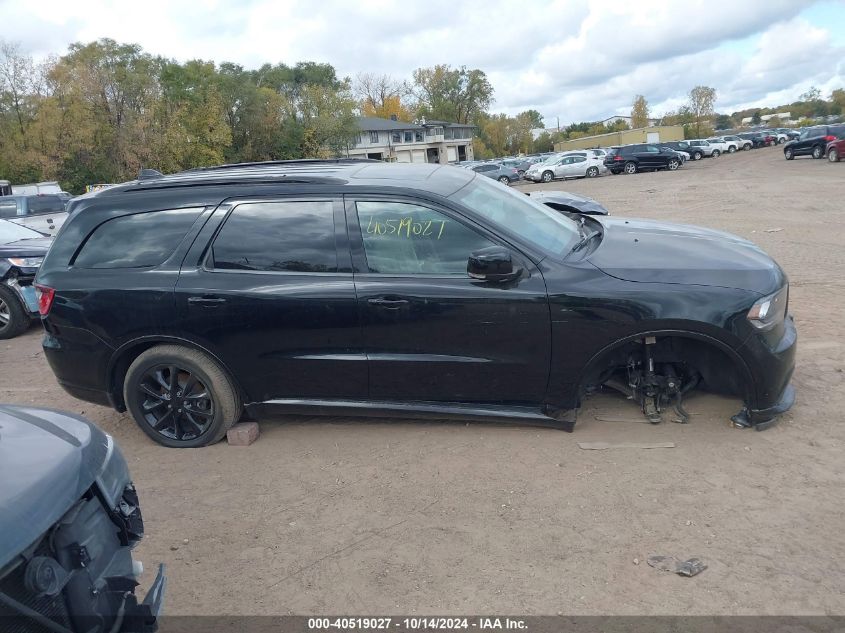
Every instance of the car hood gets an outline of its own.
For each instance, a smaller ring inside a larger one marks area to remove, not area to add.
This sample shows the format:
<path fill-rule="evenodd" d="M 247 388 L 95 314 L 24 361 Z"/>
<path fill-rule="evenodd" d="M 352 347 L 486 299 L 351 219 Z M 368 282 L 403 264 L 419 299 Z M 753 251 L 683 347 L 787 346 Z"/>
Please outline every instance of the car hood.
<path fill-rule="evenodd" d="M 46 255 L 53 238 L 46 237 L 44 238 L 35 238 L 0 244 L 0 257 L 37 257 Z"/>
<path fill-rule="evenodd" d="M 604 226 L 604 234 L 600 244 L 588 258 L 592 264 L 608 275 L 628 281 L 728 287 L 766 294 L 776 291 L 786 282 L 785 275 L 776 262 L 752 242 L 729 233 L 688 225 L 674 224 L 644 220 L 600 217 L 595 219 Z"/>
<path fill-rule="evenodd" d="M 82 417 L 47 409 L 0 405 L 0 569 L 43 534 L 88 490 L 103 471 L 106 463 L 117 452 L 110 437 Z"/>

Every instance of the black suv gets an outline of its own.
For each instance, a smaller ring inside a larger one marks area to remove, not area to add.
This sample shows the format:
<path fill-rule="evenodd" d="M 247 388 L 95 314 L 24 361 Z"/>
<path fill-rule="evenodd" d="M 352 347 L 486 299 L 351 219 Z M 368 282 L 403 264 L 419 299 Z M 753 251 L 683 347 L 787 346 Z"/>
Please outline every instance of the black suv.
<path fill-rule="evenodd" d="M 344 160 L 225 166 L 144 178 L 71 201 L 71 214 L 37 274 L 45 354 L 62 387 L 79 398 L 128 410 L 146 433 L 166 446 L 200 446 L 219 440 L 245 409 L 256 417 L 270 412 L 504 418 L 571 429 L 582 396 L 605 385 L 622 390 L 656 423 L 662 410 L 697 386 L 741 397 L 745 404 L 735 423 L 763 427 L 791 405 L 796 331 L 787 313 L 787 278 L 779 266 L 756 246 L 736 236 L 697 227 L 586 215 L 575 220 L 471 170 L 446 166 Z"/>
<path fill-rule="evenodd" d="M 660 146 L 652 144 L 634 144 L 611 149 L 605 157 L 604 163 L 613 174 L 618 174 L 624 172 L 628 174 L 633 174 L 643 170 L 650 170 L 667 169 L 671 171 L 677 170 L 682 163 L 676 153 Z"/>
<path fill-rule="evenodd" d="M 827 126 L 823 125 L 806 128 L 801 131 L 798 139 L 787 142 L 783 147 L 784 157 L 788 160 L 792 160 L 795 156 L 810 155 L 816 160 L 824 157 L 827 144 L 838 139 L 845 138 L 845 124 Z"/>

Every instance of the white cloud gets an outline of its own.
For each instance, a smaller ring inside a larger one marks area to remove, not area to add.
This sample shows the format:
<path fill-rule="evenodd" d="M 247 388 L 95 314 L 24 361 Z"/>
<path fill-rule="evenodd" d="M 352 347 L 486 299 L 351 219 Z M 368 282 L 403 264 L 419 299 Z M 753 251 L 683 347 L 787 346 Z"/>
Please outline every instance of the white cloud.
<path fill-rule="evenodd" d="M 143 5 L 113 0 L 42 0 L 38 2 L 2 1 L 6 38 L 20 41 L 25 49 L 38 56 L 63 53 L 69 43 L 106 37 L 142 45 L 147 52 L 183 60 L 197 58 L 236 62 L 252 68 L 266 62 L 322 61 L 333 64 L 341 76 L 363 71 L 384 72 L 407 79 L 415 68 L 440 63 L 481 68 L 487 72 L 496 90 L 496 109 L 512 113 L 532 106 L 552 121 L 559 115 L 563 121 L 594 119 L 628 111 L 634 94 L 644 93 L 656 111 L 676 108 L 695 84 L 716 86 L 719 94 L 718 107 L 724 110 L 794 99 L 812 83 L 826 90 L 842 85 L 844 51 L 832 42 L 828 25 L 813 25 L 798 16 L 811 0 L 643 0 L 627 3 L 551 0 L 517 3 L 512 0 L 376 0 L 301 2 L 290 0 L 147 0 Z"/>

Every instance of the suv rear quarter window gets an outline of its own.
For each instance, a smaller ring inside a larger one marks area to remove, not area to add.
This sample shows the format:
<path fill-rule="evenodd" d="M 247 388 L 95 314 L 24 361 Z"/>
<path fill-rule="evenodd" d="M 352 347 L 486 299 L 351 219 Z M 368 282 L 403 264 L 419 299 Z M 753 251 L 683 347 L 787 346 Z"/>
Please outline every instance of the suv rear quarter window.
<path fill-rule="evenodd" d="M 245 203 L 235 206 L 214 241 L 209 264 L 215 269 L 278 272 L 334 273 L 338 271 L 335 236 L 333 202 L 329 200 Z"/>
<path fill-rule="evenodd" d="M 111 219 L 99 225 L 87 239 L 72 263 L 73 267 L 94 269 L 109 268 L 134 268 L 153 267 L 162 263 L 171 255 L 202 211 L 202 207 L 171 210 L 154 211 L 122 216 Z"/>

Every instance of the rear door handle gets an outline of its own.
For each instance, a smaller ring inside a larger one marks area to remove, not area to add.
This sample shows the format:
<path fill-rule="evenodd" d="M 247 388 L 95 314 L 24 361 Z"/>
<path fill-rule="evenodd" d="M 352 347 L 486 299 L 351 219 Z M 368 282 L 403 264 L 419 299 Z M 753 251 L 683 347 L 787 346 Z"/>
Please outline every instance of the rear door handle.
<path fill-rule="evenodd" d="M 206 307 L 215 307 L 228 301 L 224 298 L 212 296 L 191 296 L 186 300 L 190 304 L 198 305 Z"/>
<path fill-rule="evenodd" d="M 374 298 L 368 299 L 368 303 L 373 306 L 388 309 L 397 309 L 408 304 L 408 300 L 398 298 L 394 299 L 385 297 Z"/>

